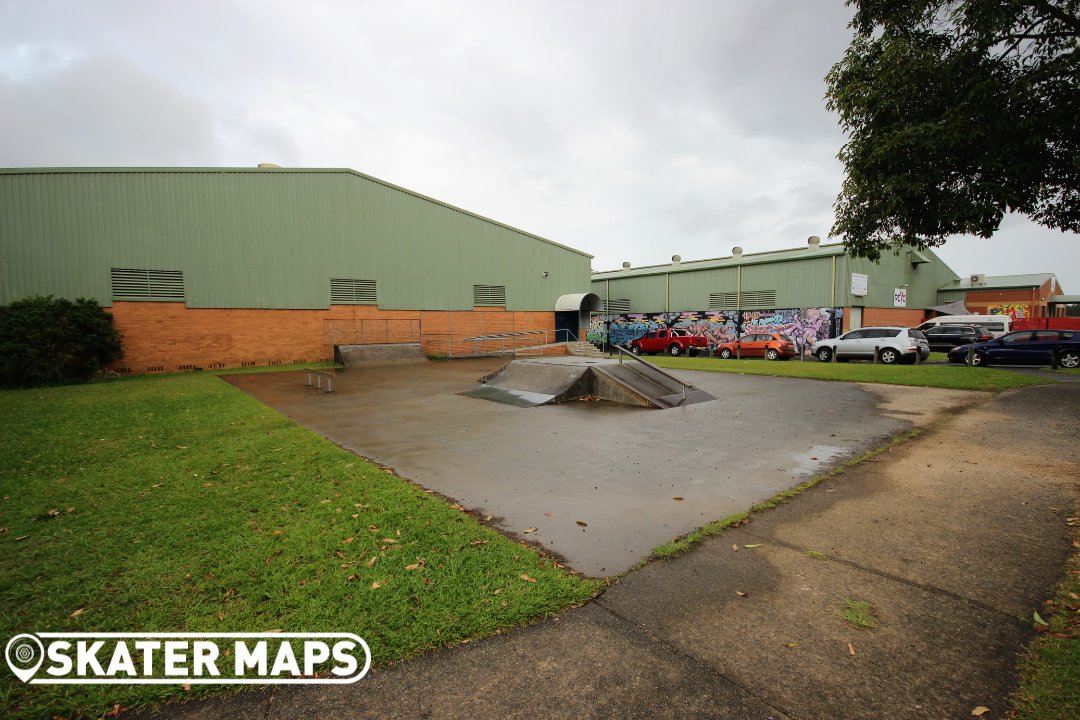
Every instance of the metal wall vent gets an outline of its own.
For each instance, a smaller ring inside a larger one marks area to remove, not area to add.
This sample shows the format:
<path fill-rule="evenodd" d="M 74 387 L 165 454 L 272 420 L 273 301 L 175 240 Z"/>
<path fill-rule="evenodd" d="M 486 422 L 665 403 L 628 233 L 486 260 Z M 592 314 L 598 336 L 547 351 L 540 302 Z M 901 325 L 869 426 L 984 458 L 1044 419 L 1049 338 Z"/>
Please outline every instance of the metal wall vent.
<path fill-rule="evenodd" d="M 505 286 L 499 285 L 473 285 L 473 306 L 505 306 L 506 302 L 506 291 Z"/>
<path fill-rule="evenodd" d="M 745 291 L 740 294 L 741 308 L 751 308 L 770 309 L 776 306 L 776 290 L 757 290 L 755 291 Z"/>
<path fill-rule="evenodd" d="M 724 292 L 710 293 L 708 309 L 713 310 L 736 309 L 737 305 L 738 297 L 736 292 L 731 291 L 729 292 Z"/>
<path fill-rule="evenodd" d="M 152 300 L 183 301 L 185 297 L 182 271 L 111 268 L 112 297 L 116 300 Z"/>
<path fill-rule="evenodd" d="M 631 303 L 630 299 L 611 299 L 606 302 L 606 312 L 614 314 L 630 313 Z"/>
<path fill-rule="evenodd" d="M 330 279 L 331 304 L 365 304 L 378 305 L 376 281 L 372 280 L 346 279 Z"/>

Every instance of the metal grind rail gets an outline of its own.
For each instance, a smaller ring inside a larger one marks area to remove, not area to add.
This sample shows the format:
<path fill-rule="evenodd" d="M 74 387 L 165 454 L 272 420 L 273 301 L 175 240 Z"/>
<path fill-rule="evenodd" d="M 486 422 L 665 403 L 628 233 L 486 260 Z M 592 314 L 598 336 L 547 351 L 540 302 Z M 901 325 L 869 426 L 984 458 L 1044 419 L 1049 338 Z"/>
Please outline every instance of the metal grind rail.
<path fill-rule="evenodd" d="M 326 382 L 327 386 L 324 392 L 333 393 L 333 381 L 337 376 L 333 373 L 325 370 L 314 368 L 303 368 L 307 375 L 306 386 L 311 387 L 314 385 L 317 390 L 322 390 L 322 379 L 326 377 Z M 316 379 L 313 384 L 313 377 Z"/>
<path fill-rule="evenodd" d="M 649 372 L 658 374 L 676 383 L 681 387 L 683 400 L 685 404 L 687 389 L 695 390 L 696 387 L 682 380 L 637 356 L 621 347 L 613 344 L 611 347 L 618 351 L 619 364 L 623 364 L 623 356 L 628 357 L 647 368 Z"/>

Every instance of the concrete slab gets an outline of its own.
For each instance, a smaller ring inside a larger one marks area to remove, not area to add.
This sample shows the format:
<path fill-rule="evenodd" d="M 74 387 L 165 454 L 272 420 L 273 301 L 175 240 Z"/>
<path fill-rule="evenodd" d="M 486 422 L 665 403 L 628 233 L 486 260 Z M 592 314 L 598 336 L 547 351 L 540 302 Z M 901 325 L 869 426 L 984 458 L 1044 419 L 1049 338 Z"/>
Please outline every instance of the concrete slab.
<path fill-rule="evenodd" d="M 699 372 L 678 374 L 719 399 L 670 410 L 645 410 L 589 401 L 524 409 L 457 395 L 506 362 L 495 359 L 442 362 L 370 365 L 340 371 L 332 395 L 307 392 L 301 375 L 282 373 L 228 376 L 229 381 L 341 445 L 396 470 L 404 476 L 494 518 L 494 523 L 507 533 L 538 542 L 588 576 L 605 576 L 629 569 L 655 547 L 708 522 L 745 509 L 821 469 L 909 427 L 913 419 L 883 418 L 877 411 L 878 398 L 856 385 Z M 922 393 L 927 407 L 935 406 L 934 391 L 911 388 L 907 392 Z"/>
<path fill-rule="evenodd" d="M 391 720 L 482 718 L 551 718 L 584 719 L 633 718 L 782 720 L 785 716 L 761 700 L 677 652 L 656 643 L 597 606 L 587 606 L 551 622 L 426 655 L 412 662 L 375 674 L 353 686 L 328 686 L 276 691 L 267 720 L 302 718 L 377 718 Z"/>

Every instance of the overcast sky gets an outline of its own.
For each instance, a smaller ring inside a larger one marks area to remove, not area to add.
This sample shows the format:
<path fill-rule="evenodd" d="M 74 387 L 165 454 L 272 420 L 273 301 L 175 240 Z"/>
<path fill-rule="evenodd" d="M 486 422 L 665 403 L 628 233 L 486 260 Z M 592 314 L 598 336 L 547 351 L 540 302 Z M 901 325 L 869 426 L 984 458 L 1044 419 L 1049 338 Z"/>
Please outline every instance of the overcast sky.
<path fill-rule="evenodd" d="M 845 138 L 825 108 L 823 76 L 848 46 L 850 10 L 839 0 L 588 0 L 487 1 L 241 0 L 0 0 L 0 166 L 252 166 L 265 161 L 293 167 L 349 167 L 594 254 L 595 270 L 669 262 L 674 253 L 687 260 L 727 256 L 736 244 L 751 252 L 802 246 L 809 235 L 827 236 L 843 171 L 835 157 Z M 1080 293 L 1080 244 L 1076 235 L 1044 230 L 1020 218 L 1008 218 L 995 239 L 957 238 L 938 252 L 959 275 L 1056 272 L 1066 292 Z"/>

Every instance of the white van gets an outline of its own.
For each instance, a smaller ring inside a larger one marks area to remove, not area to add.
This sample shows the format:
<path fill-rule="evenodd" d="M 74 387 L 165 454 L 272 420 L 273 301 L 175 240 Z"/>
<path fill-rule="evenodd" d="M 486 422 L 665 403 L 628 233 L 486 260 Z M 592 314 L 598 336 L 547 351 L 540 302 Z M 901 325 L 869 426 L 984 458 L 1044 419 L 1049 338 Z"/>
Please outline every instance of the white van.
<path fill-rule="evenodd" d="M 922 330 L 941 325 L 978 325 L 985 328 L 996 337 L 1000 336 L 1010 331 L 1011 327 L 1011 317 L 1007 315 L 945 315 L 929 319 L 915 329 Z"/>

